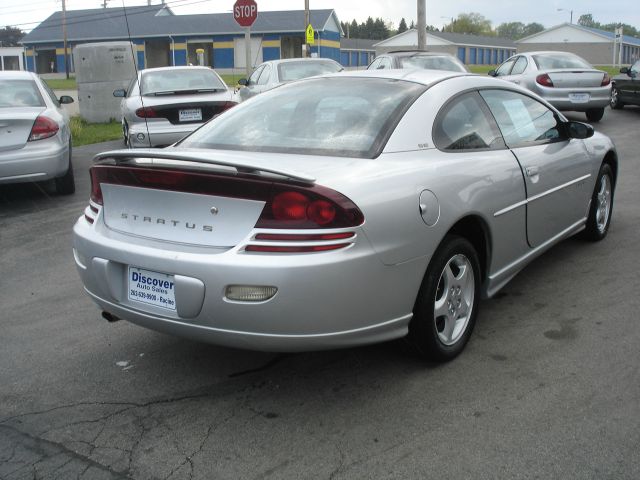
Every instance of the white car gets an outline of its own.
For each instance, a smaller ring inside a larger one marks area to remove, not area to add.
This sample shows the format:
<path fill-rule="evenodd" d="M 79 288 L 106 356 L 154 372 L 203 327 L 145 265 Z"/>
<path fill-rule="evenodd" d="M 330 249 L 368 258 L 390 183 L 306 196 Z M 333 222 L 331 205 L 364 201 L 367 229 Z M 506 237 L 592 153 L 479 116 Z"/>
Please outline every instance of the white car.
<path fill-rule="evenodd" d="M 131 148 L 148 147 L 163 147 L 173 144 L 196 129 L 215 116 L 236 104 L 232 99 L 233 93 L 215 71 L 208 67 L 164 67 L 141 70 L 131 82 L 127 90 L 119 89 L 113 92 L 114 97 L 122 97 L 121 108 L 124 143 Z"/>
<path fill-rule="evenodd" d="M 54 179 L 58 194 L 72 194 L 75 190 L 73 171 L 71 162 L 72 152 L 71 135 L 68 115 L 60 105 L 74 102 L 73 98 L 68 96 L 57 98 L 52 90 L 34 73 L 17 71 L 0 71 L 0 184 L 44 181 Z"/>

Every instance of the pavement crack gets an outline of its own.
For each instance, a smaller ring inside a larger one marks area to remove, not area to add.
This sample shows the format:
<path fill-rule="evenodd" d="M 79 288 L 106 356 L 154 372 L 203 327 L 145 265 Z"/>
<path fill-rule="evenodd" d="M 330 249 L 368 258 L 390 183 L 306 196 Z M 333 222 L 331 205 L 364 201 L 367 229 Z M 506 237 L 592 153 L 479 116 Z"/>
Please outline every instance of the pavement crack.
<path fill-rule="evenodd" d="M 229 378 L 233 378 L 250 374 L 260 372 L 267 370 L 271 368 L 289 356 L 291 354 L 279 354 L 267 362 L 263 365 L 258 367 L 237 372 L 232 373 L 228 375 Z"/>

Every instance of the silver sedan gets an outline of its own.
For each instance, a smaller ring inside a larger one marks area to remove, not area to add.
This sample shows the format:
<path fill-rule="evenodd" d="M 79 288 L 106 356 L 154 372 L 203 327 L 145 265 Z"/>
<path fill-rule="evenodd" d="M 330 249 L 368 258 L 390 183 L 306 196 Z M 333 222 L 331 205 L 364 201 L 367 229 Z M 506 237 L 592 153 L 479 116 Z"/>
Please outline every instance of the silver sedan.
<path fill-rule="evenodd" d="M 610 139 L 582 123 L 570 121 L 539 97 L 508 82 L 474 75 L 424 70 L 375 70 L 302 80 L 273 90 L 224 113 L 176 145 L 162 150 L 121 150 L 98 154 L 91 169 L 92 189 L 90 204 L 74 226 L 73 245 L 76 265 L 87 292 L 109 320 L 125 319 L 146 327 L 202 341 L 244 348 L 282 351 L 333 348 L 374 343 L 403 337 L 420 353 L 439 361 L 453 359 L 465 346 L 476 321 L 480 298 L 494 295 L 529 262 L 561 240 L 580 232 L 589 240 L 602 240 L 608 233 L 618 166 L 617 153 Z"/>
<path fill-rule="evenodd" d="M 552 51 L 540 51 L 523 53 L 509 58 L 495 70 L 491 70 L 488 74 L 520 85 L 538 94 L 559 110 L 585 112 L 587 119 L 592 122 L 598 122 L 603 116 L 605 107 L 609 104 L 611 92 L 611 79 L 608 73 L 596 69 L 585 60 L 571 53 Z"/>
<path fill-rule="evenodd" d="M 130 84 L 127 90 L 121 89 L 113 91 L 115 97 L 122 97 L 121 108 L 123 135 L 125 144 L 131 148 L 148 147 L 163 147 L 174 143 L 195 130 L 208 120 L 236 104 L 232 99 L 232 92 L 216 72 L 209 67 L 171 67 L 153 68 L 140 71 Z"/>
<path fill-rule="evenodd" d="M 285 59 L 268 61 L 258 66 L 248 79 L 240 79 L 238 83 L 241 86 L 237 94 L 239 101 L 243 101 L 258 94 L 274 88 L 285 83 L 309 77 L 342 71 L 343 67 L 335 61 L 329 59 L 315 58 L 304 59 L 300 58 L 294 59 Z"/>
<path fill-rule="evenodd" d="M 58 99 L 52 91 L 36 74 L 28 72 L 5 71 L 0 73 L 0 184 L 43 181 L 54 179 L 57 193 L 70 194 L 75 191 L 75 187 L 71 157 L 71 135 L 68 115 L 60 105 L 73 102 L 73 97 L 63 96 Z"/>

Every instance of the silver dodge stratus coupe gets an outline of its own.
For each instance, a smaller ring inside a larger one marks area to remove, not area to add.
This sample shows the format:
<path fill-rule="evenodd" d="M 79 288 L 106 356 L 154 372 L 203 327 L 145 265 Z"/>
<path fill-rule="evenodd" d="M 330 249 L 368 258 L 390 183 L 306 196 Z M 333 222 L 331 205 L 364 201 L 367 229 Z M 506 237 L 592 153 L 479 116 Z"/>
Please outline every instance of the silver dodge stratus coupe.
<path fill-rule="evenodd" d="M 618 161 L 613 142 L 584 123 L 571 122 L 538 96 L 509 82 L 461 73 L 415 70 L 388 70 L 349 73 L 303 80 L 269 91 L 223 113 L 176 145 L 162 150 L 123 150 L 98 154 L 91 169 L 91 201 L 74 227 L 73 252 L 86 291 L 109 320 L 124 319 L 155 330 L 222 345 L 273 351 L 294 351 L 363 345 L 403 337 L 420 353 L 437 361 L 450 360 L 463 349 L 474 327 L 480 298 L 493 295 L 530 261 L 556 243 L 580 231 L 589 240 L 603 240 L 610 224 Z"/>

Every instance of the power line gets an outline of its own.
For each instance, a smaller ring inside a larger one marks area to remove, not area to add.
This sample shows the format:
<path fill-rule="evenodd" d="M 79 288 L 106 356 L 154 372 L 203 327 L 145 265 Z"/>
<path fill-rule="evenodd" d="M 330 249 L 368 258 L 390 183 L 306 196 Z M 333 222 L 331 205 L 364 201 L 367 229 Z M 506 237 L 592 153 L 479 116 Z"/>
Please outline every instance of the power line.
<path fill-rule="evenodd" d="M 74 21 L 67 21 L 67 25 L 71 25 L 85 23 L 89 23 L 98 19 L 111 19 L 124 17 L 124 14 L 120 13 L 123 9 L 122 7 L 105 9 L 103 8 L 93 9 L 95 12 L 86 14 L 76 15 L 73 17 Z M 172 0 L 160 5 L 153 5 L 153 7 L 172 5 L 180 7 L 212 1 L 213 0 L 198 0 L 194 1 L 186 0 Z M 126 8 L 129 16 L 146 14 L 155 9 L 148 6 L 131 6 Z M 56 21 L 48 25 L 41 27 L 41 29 L 57 28 L 62 26 L 62 21 Z M 44 22 L 27 22 L 10 25 L 16 27 L 31 25 L 38 25 Z M 88 18 L 88 20 L 75 21 L 82 18 Z M 132 9 L 140 9 L 143 11 L 135 11 L 131 12 Z M 109 13 L 105 15 L 105 10 Z M 55 11 L 54 14 L 59 12 Z"/>

